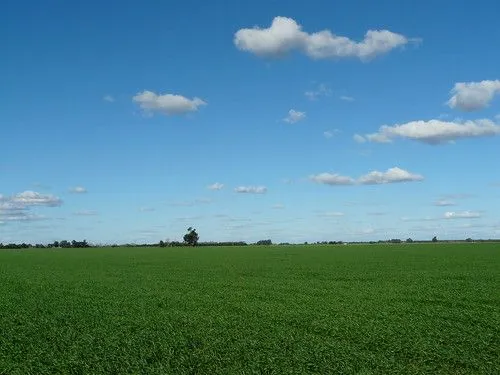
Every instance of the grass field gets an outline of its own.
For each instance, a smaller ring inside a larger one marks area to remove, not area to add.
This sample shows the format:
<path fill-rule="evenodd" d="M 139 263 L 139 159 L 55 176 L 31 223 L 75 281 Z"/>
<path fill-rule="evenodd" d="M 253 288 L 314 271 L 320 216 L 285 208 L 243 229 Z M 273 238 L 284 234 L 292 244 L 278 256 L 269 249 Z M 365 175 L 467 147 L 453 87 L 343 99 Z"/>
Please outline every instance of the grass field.
<path fill-rule="evenodd" d="M 0 251 L 0 374 L 384 374 L 500 374 L 500 244 L 416 244 L 409 245 L 296 246 L 286 247 L 188 248 L 127 248 Z"/>

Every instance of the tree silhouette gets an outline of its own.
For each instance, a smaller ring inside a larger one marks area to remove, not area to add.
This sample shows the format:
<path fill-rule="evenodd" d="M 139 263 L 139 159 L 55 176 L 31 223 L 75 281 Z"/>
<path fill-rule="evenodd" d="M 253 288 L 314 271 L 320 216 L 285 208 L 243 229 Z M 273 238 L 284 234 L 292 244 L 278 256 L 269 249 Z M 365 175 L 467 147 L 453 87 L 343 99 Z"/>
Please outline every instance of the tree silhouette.
<path fill-rule="evenodd" d="M 195 229 L 191 227 L 190 226 L 187 230 L 188 232 L 189 233 L 185 234 L 183 238 L 185 243 L 186 243 L 190 246 L 196 246 L 199 240 L 199 236 Z"/>

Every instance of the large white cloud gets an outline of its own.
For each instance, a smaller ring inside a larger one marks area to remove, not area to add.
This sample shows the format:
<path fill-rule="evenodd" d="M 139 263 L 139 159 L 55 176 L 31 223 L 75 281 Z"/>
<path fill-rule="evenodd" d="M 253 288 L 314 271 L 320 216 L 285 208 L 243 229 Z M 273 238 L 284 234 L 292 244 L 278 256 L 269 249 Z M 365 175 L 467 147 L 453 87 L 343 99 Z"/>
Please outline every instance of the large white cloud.
<path fill-rule="evenodd" d="M 500 80 L 484 80 L 479 82 L 462 82 L 456 83 L 451 91 L 452 97 L 447 102 L 448 107 L 459 109 L 463 111 L 473 111 L 486 108 L 493 99 L 495 95 L 500 93 Z"/>
<path fill-rule="evenodd" d="M 337 174 L 323 173 L 310 176 L 310 180 L 311 180 L 317 183 L 329 185 L 353 185 L 357 184 L 359 185 L 382 184 L 397 183 L 406 182 L 421 181 L 425 178 L 418 174 L 411 173 L 398 167 L 393 167 L 384 172 L 376 171 L 369 172 L 368 174 L 363 175 L 356 179 L 348 176 L 344 176 Z"/>
<path fill-rule="evenodd" d="M 239 193 L 258 194 L 265 194 L 267 191 L 267 187 L 263 186 L 240 186 L 236 188 L 235 187 L 235 192 Z"/>
<path fill-rule="evenodd" d="M 275 17 L 269 29 L 256 27 L 239 29 L 235 34 L 234 43 L 238 49 L 256 54 L 256 55 L 274 57 L 286 55 L 293 51 L 299 51 L 314 59 L 337 58 L 345 58 L 354 57 L 363 60 L 367 60 L 388 52 L 395 48 L 403 46 L 412 41 L 403 35 L 386 30 L 367 30 L 363 41 L 357 42 L 346 37 L 333 34 L 329 29 L 313 33 L 308 33 L 302 30 L 302 26 L 297 23 L 294 19 L 285 17 Z"/>
<path fill-rule="evenodd" d="M 139 104 L 140 108 L 149 113 L 156 112 L 162 113 L 168 115 L 179 115 L 197 111 L 202 106 L 206 105 L 207 103 L 201 99 L 196 97 L 190 99 L 180 95 L 172 94 L 158 94 L 146 90 L 141 93 L 136 94 L 133 98 L 133 101 Z"/>
<path fill-rule="evenodd" d="M 433 145 L 445 143 L 465 138 L 471 138 L 493 136 L 500 134 L 500 126 L 488 119 L 449 122 L 434 119 L 427 121 L 414 121 L 402 124 L 397 124 L 393 126 L 383 125 L 377 133 L 368 134 L 363 137 L 370 142 L 385 143 L 392 142 L 394 139 L 399 138 L 409 139 Z"/>

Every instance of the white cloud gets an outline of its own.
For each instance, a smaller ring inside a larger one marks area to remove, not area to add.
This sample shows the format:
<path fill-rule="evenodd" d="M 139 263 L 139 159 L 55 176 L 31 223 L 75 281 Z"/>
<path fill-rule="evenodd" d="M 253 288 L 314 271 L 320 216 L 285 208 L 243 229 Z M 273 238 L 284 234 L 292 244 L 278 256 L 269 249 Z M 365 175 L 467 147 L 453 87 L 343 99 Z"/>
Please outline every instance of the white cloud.
<path fill-rule="evenodd" d="M 74 187 L 70 188 L 70 193 L 80 194 L 87 193 L 87 189 L 85 187 L 79 186 Z"/>
<path fill-rule="evenodd" d="M 465 211 L 461 211 L 463 212 L 446 212 L 443 217 L 446 219 L 467 219 L 480 218 L 481 214 L 477 212 Z"/>
<path fill-rule="evenodd" d="M 440 199 L 433 204 L 436 206 L 454 206 L 457 204 L 453 201 L 452 201 L 444 199 Z"/>
<path fill-rule="evenodd" d="M 401 220 L 405 222 L 421 222 L 425 221 L 427 222 L 432 221 L 436 221 L 454 219 L 474 219 L 481 218 L 481 214 L 478 212 L 469 211 L 465 211 L 457 212 L 450 211 L 445 213 L 441 216 L 437 217 L 430 217 L 430 216 L 418 219 L 406 217 L 402 217 Z"/>
<path fill-rule="evenodd" d="M 335 134 L 331 131 L 325 131 L 323 134 L 325 138 L 332 138 L 334 135 Z"/>
<path fill-rule="evenodd" d="M 400 168 L 396 167 L 388 169 L 386 172 L 373 171 L 356 179 L 348 176 L 342 176 L 338 174 L 324 173 L 308 177 L 314 182 L 329 185 L 355 185 L 384 184 L 405 182 L 420 181 L 424 179 L 424 177 L 420 175 L 411 173 Z"/>
<path fill-rule="evenodd" d="M 431 221 L 435 221 L 439 219 L 435 218 L 432 218 L 434 217 L 426 216 L 428 217 L 420 218 L 415 218 L 405 217 L 401 217 L 400 220 L 404 222 L 422 222 L 422 221 L 426 222 Z"/>
<path fill-rule="evenodd" d="M 155 208 L 146 206 L 142 206 L 144 207 L 140 207 L 139 210 L 141 212 L 151 212 L 155 211 Z"/>
<path fill-rule="evenodd" d="M 335 130 L 330 130 L 326 131 L 323 133 L 324 137 L 329 139 L 330 138 L 334 137 L 335 135 L 336 134 L 340 132 L 338 129 L 333 129 Z"/>
<path fill-rule="evenodd" d="M 76 216 L 94 216 L 98 215 L 98 212 L 91 210 L 81 210 L 74 212 L 75 217 Z"/>
<path fill-rule="evenodd" d="M 48 217 L 31 213 L 29 208 L 36 206 L 56 207 L 62 205 L 62 200 L 59 198 L 52 195 L 46 195 L 31 191 L 26 191 L 21 193 L 10 196 L 6 196 L 0 195 L 0 219 L 3 223 L 12 222 L 27 222 L 47 219 Z"/>
<path fill-rule="evenodd" d="M 445 199 L 465 199 L 474 197 L 474 195 L 469 193 L 456 193 L 452 194 L 447 194 L 442 197 Z"/>
<path fill-rule="evenodd" d="M 201 99 L 196 97 L 192 99 L 189 99 L 183 96 L 174 94 L 169 94 L 159 95 L 153 92 L 145 90 L 141 93 L 136 94 L 133 98 L 133 101 L 139 104 L 140 108 L 148 113 L 157 112 L 167 115 L 179 115 L 198 111 L 199 107 L 206 105 L 207 103 Z"/>
<path fill-rule="evenodd" d="M 213 203 L 213 200 L 210 198 L 198 198 L 194 200 L 194 203 L 197 204 L 208 204 Z"/>
<path fill-rule="evenodd" d="M 22 205 L 14 203 L 10 201 L 3 197 L 0 197 L 0 218 L 5 218 L 3 217 L 11 216 L 24 215 L 26 210 L 26 209 L 27 208 Z"/>
<path fill-rule="evenodd" d="M 241 186 L 234 189 L 234 191 L 238 193 L 258 194 L 263 194 L 267 192 L 267 187 L 263 186 Z"/>
<path fill-rule="evenodd" d="M 474 111 L 487 107 L 493 99 L 496 94 L 500 93 L 500 80 L 484 80 L 479 82 L 462 82 L 456 83 L 451 91 L 452 96 L 446 103 L 449 107 L 459 109 L 463 111 Z"/>
<path fill-rule="evenodd" d="M 331 89 L 325 84 L 320 84 L 316 90 L 307 91 L 304 93 L 306 97 L 310 100 L 315 100 L 320 97 L 323 96 L 327 96 L 331 95 Z"/>
<path fill-rule="evenodd" d="M 365 137 L 369 142 L 384 143 L 391 143 L 392 141 L 387 135 L 380 133 L 377 133 L 373 134 L 369 134 L 365 135 Z"/>
<path fill-rule="evenodd" d="M 354 98 L 349 96 L 343 96 L 345 95 L 341 96 L 340 97 L 341 100 L 351 102 L 355 100 Z"/>
<path fill-rule="evenodd" d="M 274 209 L 283 209 L 286 207 L 282 204 L 275 204 L 271 207 Z"/>
<path fill-rule="evenodd" d="M 222 190 L 224 188 L 224 184 L 217 182 L 208 186 L 207 187 L 208 189 L 213 190 Z"/>
<path fill-rule="evenodd" d="M 397 183 L 402 182 L 421 181 L 424 179 L 423 176 L 417 174 L 413 174 L 405 170 L 396 167 L 388 169 L 386 172 L 373 171 L 359 178 L 358 181 L 361 184 L 378 184 Z"/>
<path fill-rule="evenodd" d="M 168 203 L 169 206 L 176 207 L 190 207 L 202 204 L 208 204 L 213 202 L 212 199 L 208 198 L 198 198 L 191 201 L 181 201 Z"/>
<path fill-rule="evenodd" d="M 293 124 L 303 120 L 306 118 L 306 113 L 304 112 L 297 111 L 293 109 L 292 109 L 288 112 L 288 116 L 283 119 L 285 122 Z"/>
<path fill-rule="evenodd" d="M 358 134 L 355 134 L 353 137 L 354 141 L 358 143 L 365 143 L 366 141 L 366 139 L 362 136 Z"/>
<path fill-rule="evenodd" d="M 389 126 L 385 125 L 381 127 L 377 133 L 364 135 L 366 139 L 372 142 L 384 143 L 391 142 L 396 138 L 405 138 L 433 145 L 445 143 L 464 138 L 469 138 L 490 136 L 494 136 L 500 134 L 500 126 L 488 119 L 464 121 L 460 122 L 448 122 L 434 119 L 427 121 L 413 121 L 399 125 Z"/>
<path fill-rule="evenodd" d="M 19 204 L 26 207 L 31 206 L 44 206 L 53 207 L 62 205 L 62 200 L 56 196 L 45 194 L 41 194 L 37 192 L 31 191 L 24 191 L 24 192 L 17 194 L 10 198 L 10 201 L 15 204 Z"/>
<path fill-rule="evenodd" d="M 333 174 L 325 172 L 317 175 L 311 175 L 310 178 L 313 181 L 317 183 L 329 185 L 351 185 L 355 183 L 354 179 L 350 177 L 344 176 L 337 174 Z"/>
<path fill-rule="evenodd" d="M 31 214 L 27 212 L 12 212 L 9 214 L 2 213 L 2 211 L 0 211 L 0 218 L 2 223 L 5 224 L 8 222 L 27 222 L 45 220 L 47 219 L 47 217 L 42 215 L 32 214 Z"/>
<path fill-rule="evenodd" d="M 341 212 L 333 211 L 328 211 L 326 212 L 322 212 L 318 214 L 318 216 L 323 217 L 341 217 L 345 216 L 345 213 Z"/>
<path fill-rule="evenodd" d="M 109 102 L 114 102 L 115 100 L 115 98 L 113 96 L 109 95 L 105 95 L 103 98 L 104 101 Z"/>
<path fill-rule="evenodd" d="M 401 47 L 410 42 L 407 37 L 387 30 L 368 30 L 360 43 L 346 37 L 335 35 L 330 30 L 325 30 L 314 33 L 309 33 L 302 31 L 302 27 L 293 19 L 285 17 L 275 17 L 270 27 L 262 29 L 258 27 L 241 29 L 236 32 L 234 38 L 234 43 L 238 49 L 256 54 L 265 57 L 274 57 L 285 56 L 294 51 L 299 51 L 313 59 L 338 58 L 358 58 L 365 61 L 388 52 L 397 47 Z"/>
<path fill-rule="evenodd" d="M 169 206 L 176 207 L 190 207 L 195 205 L 194 201 L 176 201 L 178 202 L 174 202 L 168 203 Z"/>

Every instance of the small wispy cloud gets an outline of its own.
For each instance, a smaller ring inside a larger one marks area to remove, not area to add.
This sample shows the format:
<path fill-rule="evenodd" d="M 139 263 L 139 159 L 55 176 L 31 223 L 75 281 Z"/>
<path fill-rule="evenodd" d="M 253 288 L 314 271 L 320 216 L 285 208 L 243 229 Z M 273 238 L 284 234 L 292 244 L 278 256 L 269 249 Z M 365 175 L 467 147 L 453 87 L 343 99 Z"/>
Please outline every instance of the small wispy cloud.
<path fill-rule="evenodd" d="M 155 208 L 153 207 L 143 206 L 139 208 L 139 211 L 142 212 L 151 212 L 155 211 Z"/>
<path fill-rule="evenodd" d="M 362 136 L 358 134 L 355 134 L 353 137 L 354 141 L 357 143 L 365 143 L 366 141 L 366 139 Z"/>
<path fill-rule="evenodd" d="M 317 100 L 319 97 L 324 96 L 328 96 L 332 93 L 330 88 L 325 84 L 321 84 L 314 90 L 307 91 L 303 94 L 310 100 Z"/>
<path fill-rule="evenodd" d="M 203 106 L 207 105 L 207 103 L 201 99 L 196 97 L 190 99 L 178 94 L 157 94 L 153 92 L 145 90 L 145 91 L 138 93 L 132 98 L 133 102 L 137 103 L 147 114 L 151 114 L 155 112 L 167 115 L 180 115 L 198 111 Z"/>
<path fill-rule="evenodd" d="M 441 199 L 440 199 L 435 202 L 434 203 L 435 206 L 455 206 L 456 204 L 457 203 L 451 200 Z"/>
<path fill-rule="evenodd" d="M 197 204 L 208 204 L 213 203 L 213 199 L 209 198 L 198 198 L 193 201 Z"/>
<path fill-rule="evenodd" d="M 344 101 L 351 102 L 355 100 L 353 97 L 349 96 L 342 95 L 341 97 L 340 95 L 340 100 Z"/>
<path fill-rule="evenodd" d="M 110 102 L 115 102 L 115 98 L 113 96 L 109 95 L 105 95 L 103 98 L 104 101 L 108 102 L 112 103 Z"/>
<path fill-rule="evenodd" d="M 197 198 L 197 199 L 186 201 L 171 202 L 167 205 L 174 207 L 191 207 L 196 205 L 213 203 L 213 200 L 209 198 Z"/>
<path fill-rule="evenodd" d="M 237 187 L 233 190 L 237 193 L 256 194 L 265 194 L 267 191 L 267 187 L 263 186 L 238 186 L 240 187 Z"/>
<path fill-rule="evenodd" d="M 80 211 L 75 211 L 73 214 L 76 216 L 97 216 L 98 214 L 98 212 L 93 210 L 78 210 Z"/>
<path fill-rule="evenodd" d="M 383 216 L 387 215 L 387 212 L 368 212 L 367 215 L 372 216 Z"/>
<path fill-rule="evenodd" d="M 221 190 L 224 188 L 224 184 L 217 182 L 212 184 L 206 187 L 208 188 L 208 189 L 216 191 Z"/>
<path fill-rule="evenodd" d="M 452 193 L 450 194 L 446 194 L 441 197 L 444 199 L 457 200 L 466 199 L 474 197 L 474 195 L 469 193 Z"/>
<path fill-rule="evenodd" d="M 467 211 L 464 211 L 460 212 L 447 212 L 444 214 L 444 218 L 447 219 L 473 219 L 480 218 L 481 214 L 478 212 Z"/>
<path fill-rule="evenodd" d="M 26 207 L 33 206 L 44 206 L 53 207 L 62 205 L 62 200 L 55 196 L 47 194 L 42 194 L 37 192 L 31 191 L 25 191 L 15 195 L 9 198 L 9 201 L 13 203 L 22 205 Z"/>
<path fill-rule="evenodd" d="M 323 132 L 324 137 L 328 139 L 332 138 L 333 137 L 337 134 L 341 132 L 340 131 L 339 129 L 334 129 L 332 130 L 328 130 Z"/>
<path fill-rule="evenodd" d="M 303 120 L 306 118 L 306 113 L 292 109 L 288 112 L 287 118 L 286 116 L 283 120 L 283 121 L 288 123 L 293 124 Z"/>
<path fill-rule="evenodd" d="M 87 189 L 85 187 L 81 186 L 77 186 L 69 189 L 70 194 L 71 193 L 78 194 L 82 194 L 87 193 Z"/>
<path fill-rule="evenodd" d="M 333 211 L 325 211 L 317 214 L 317 216 L 325 218 L 337 217 L 341 217 L 345 216 L 345 213 L 341 212 Z"/>

